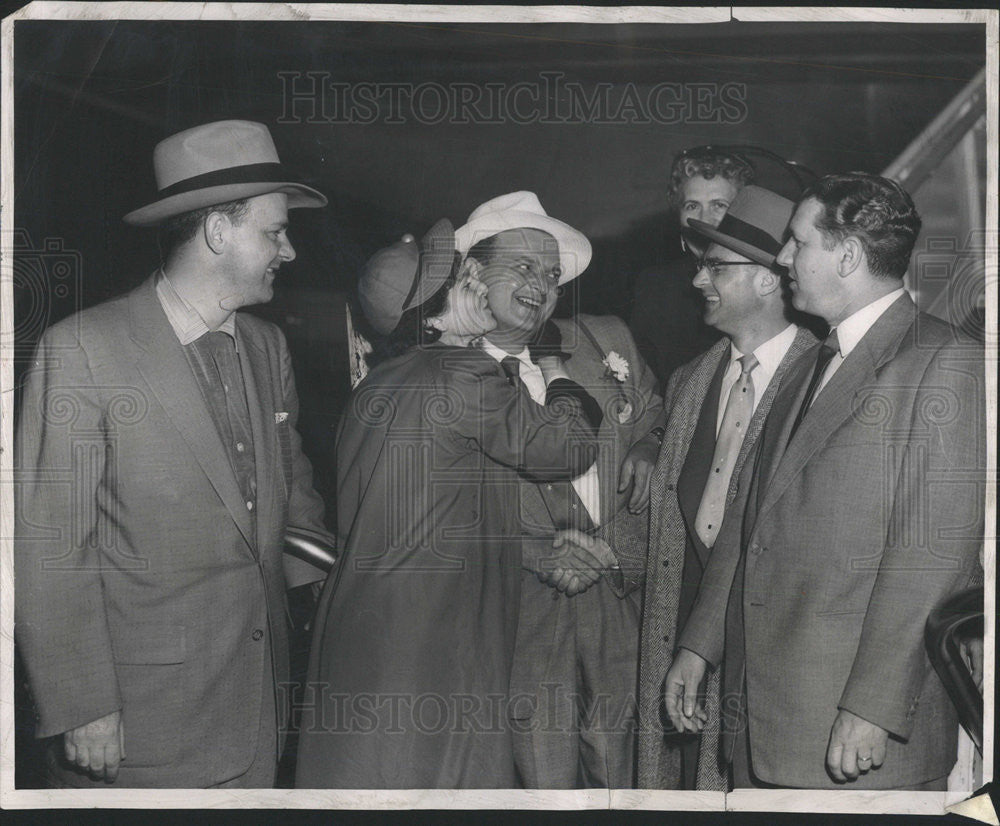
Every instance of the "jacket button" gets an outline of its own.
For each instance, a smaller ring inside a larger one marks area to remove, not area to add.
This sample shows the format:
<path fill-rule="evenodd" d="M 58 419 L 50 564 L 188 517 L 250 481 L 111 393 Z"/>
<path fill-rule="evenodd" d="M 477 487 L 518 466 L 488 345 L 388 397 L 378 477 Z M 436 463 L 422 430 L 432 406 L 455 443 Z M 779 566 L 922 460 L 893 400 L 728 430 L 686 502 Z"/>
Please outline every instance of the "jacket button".
<path fill-rule="evenodd" d="M 664 559 L 662 564 L 663 564 L 664 567 L 669 567 L 669 561 L 668 559 Z"/>
<path fill-rule="evenodd" d="M 252 633 L 252 639 L 255 641 L 260 641 L 263 637 L 263 631 L 260 629 L 255 629 Z"/>

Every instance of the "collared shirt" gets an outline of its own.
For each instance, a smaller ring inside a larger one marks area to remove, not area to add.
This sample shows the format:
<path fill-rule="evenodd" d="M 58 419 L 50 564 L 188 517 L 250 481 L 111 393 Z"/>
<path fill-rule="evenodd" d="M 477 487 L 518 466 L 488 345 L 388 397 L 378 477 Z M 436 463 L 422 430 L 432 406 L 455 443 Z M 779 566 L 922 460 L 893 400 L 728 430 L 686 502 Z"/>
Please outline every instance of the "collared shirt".
<path fill-rule="evenodd" d="M 156 290 L 157 296 L 170 324 L 182 346 L 189 344 L 211 331 L 198 311 L 178 293 L 161 268 L 156 276 Z M 235 313 L 231 313 L 217 329 L 228 334 L 236 341 Z"/>
<path fill-rule="evenodd" d="M 764 392 L 791 346 L 797 334 L 797 326 L 790 323 L 785 329 L 755 349 L 752 354 L 758 359 L 758 364 L 751 373 L 754 388 L 753 401 L 753 410 L 755 411 Z M 716 437 L 720 430 L 731 390 L 739 378 L 742 369 L 739 360 L 745 355 L 735 345 L 731 343 L 730 362 L 722 381 L 716 427 Z"/>
<path fill-rule="evenodd" d="M 839 351 L 831 360 L 817 388 L 815 398 L 865 335 L 881 316 L 905 292 L 905 288 L 899 288 L 872 302 L 846 318 L 836 327 Z"/>
<path fill-rule="evenodd" d="M 541 405 L 545 404 L 546 384 L 540 368 L 531 360 L 526 346 L 520 353 L 510 354 L 494 345 L 487 339 L 482 339 L 483 351 L 499 362 L 511 354 L 520 362 L 519 377 L 524 383 L 533 401 Z M 572 486 L 586 509 L 594 525 L 600 526 L 600 488 L 596 461 L 585 473 L 572 480 Z"/>

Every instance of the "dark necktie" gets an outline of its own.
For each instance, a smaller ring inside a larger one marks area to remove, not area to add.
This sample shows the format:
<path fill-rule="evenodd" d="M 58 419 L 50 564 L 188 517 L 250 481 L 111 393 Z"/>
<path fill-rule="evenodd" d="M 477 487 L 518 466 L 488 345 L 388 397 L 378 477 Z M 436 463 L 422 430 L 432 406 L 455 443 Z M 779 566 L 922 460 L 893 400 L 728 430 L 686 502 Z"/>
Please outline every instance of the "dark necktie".
<path fill-rule="evenodd" d="M 828 365 L 832 359 L 839 351 L 839 344 L 836 329 L 832 329 L 820 348 L 817 354 L 815 367 L 804 398 L 790 432 L 789 441 L 791 441 L 813 402 L 818 390 L 819 385 Z"/>
<path fill-rule="evenodd" d="M 501 362 L 501 366 L 507 378 L 509 384 L 514 387 L 517 387 L 519 382 L 519 376 L 520 360 L 513 356 L 505 356 Z"/>

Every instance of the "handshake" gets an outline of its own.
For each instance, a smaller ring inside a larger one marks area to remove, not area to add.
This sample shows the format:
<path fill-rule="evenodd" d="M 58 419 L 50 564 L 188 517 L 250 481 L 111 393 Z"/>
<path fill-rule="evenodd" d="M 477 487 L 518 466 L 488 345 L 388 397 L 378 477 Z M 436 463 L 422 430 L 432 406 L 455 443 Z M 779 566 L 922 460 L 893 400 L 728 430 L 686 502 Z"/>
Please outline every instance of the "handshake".
<path fill-rule="evenodd" d="M 547 539 L 525 540 L 523 566 L 535 573 L 539 580 L 568 596 L 573 596 L 585 591 L 597 582 L 603 572 L 619 568 L 618 560 L 607 543 L 599 537 L 593 537 L 577 529 L 565 529 L 557 532 L 551 542 Z"/>

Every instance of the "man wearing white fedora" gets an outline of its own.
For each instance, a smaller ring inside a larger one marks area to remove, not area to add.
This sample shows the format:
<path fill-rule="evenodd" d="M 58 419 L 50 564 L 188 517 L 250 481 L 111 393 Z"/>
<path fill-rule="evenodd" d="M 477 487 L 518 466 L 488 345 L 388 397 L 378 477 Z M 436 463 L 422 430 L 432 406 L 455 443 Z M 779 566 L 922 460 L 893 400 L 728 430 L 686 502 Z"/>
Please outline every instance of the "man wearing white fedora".
<path fill-rule="evenodd" d="M 278 327 L 236 310 L 270 300 L 278 269 L 296 256 L 287 235 L 288 208 L 324 206 L 327 198 L 285 173 L 266 126 L 242 120 L 201 125 L 165 139 L 153 151 L 159 198 L 124 218 L 133 225 L 160 227 L 165 242 L 163 266 L 134 291 L 51 326 L 42 337 L 25 388 L 18 430 L 19 465 L 15 563 L 17 636 L 38 713 L 37 736 L 53 738 L 48 754 L 50 778 L 58 786 L 273 787 L 284 719 L 282 685 L 289 677 L 284 589 L 322 578 L 322 573 L 305 565 L 283 567 L 283 537 L 288 524 L 323 532 L 323 503 L 312 487 L 312 472 L 295 429 L 298 403 L 287 345 Z"/>
<path fill-rule="evenodd" d="M 511 687 L 510 722 L 513 728 L 516 767 L 523 785 L 530 788 L 629 787 L 633 785 L 634 701 L 638 655 L 639 581 L 645 564 L 648 527 L 646 515 L 630 509 L 653 464 L 625 462 L 629 448 L 652 428 L 662 409 L 652 372 L 645 365 L 625 324 L 615 317 L 578 316 L 574 319 L 551 321 L 559 287 L 580 275 L 591 259 L 591 246 L 585 235 L 546 214 L 534 192 L 516 192 L 494 198 L 478 207 L 456 232 L 456 246 L 463 256 L 477 261 L 497 327 L 489 333 L 483 347 L 500 363 L 511 382 L 543 404 L 545 383 L 527 352 L 541 342 L 564 356 L 566 372 L 599 402 L 603 411 L 597 462 L 578 478 L 566 482 L 520 483 L 520 508 L 524 570 Z M 553 535 L 561 536 L 560 548 L 553 551 Z"/>

